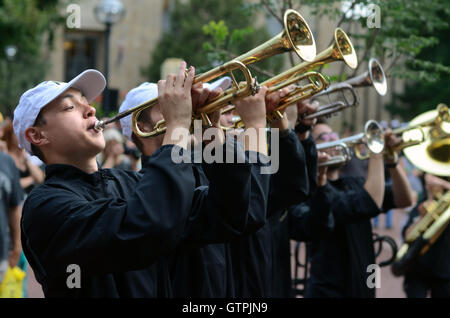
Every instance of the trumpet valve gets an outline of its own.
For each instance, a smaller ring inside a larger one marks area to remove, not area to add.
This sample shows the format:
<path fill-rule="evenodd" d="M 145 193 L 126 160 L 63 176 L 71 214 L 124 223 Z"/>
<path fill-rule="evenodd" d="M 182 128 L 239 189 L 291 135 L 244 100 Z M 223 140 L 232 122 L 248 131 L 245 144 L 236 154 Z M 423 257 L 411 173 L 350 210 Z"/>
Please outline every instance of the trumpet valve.
<path fill-rule="evenodd" d="M 258 82 L 256 77 L 253 78 L 253 83 L 250 88 L 250 89 L 252 96 L 256 95 L 259 91 L 261 87 Z"/>
<path fill-rule="evenodd" d="M 200 113 L 201 118 L 203 127 L 210 128 L 208 127 L 212 127 L 212 125 L 211 121 L 206 113 Z"/>
<path fill-rule="evenodd" d="M 273 111 L 273 112 L 266 114 L 266 118 L 269 123 L 271 123 L 278 120 L 283 119 L 283 116 L 280 111 Z"/>

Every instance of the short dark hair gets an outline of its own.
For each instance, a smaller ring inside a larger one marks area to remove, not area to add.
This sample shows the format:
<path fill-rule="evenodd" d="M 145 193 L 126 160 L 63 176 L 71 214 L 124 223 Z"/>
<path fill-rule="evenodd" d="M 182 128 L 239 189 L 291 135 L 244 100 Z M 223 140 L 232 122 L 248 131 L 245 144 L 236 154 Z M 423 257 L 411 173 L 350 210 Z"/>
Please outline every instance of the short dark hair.
<path fill-rule="evenodd" d="M 327 119 L 328 118 L 321 116 L 323 117 L 318 117 L 316 123 L 317 124 L 324 124 L 329 125 Z"/>
<path fill-rule="evenodd" d="M 148 108 L 141 112 L 139 119 L 145 122 L 152 123 L 153 125 L 157 123 L 153 123 L 151 120 L 150 112 L 152 108 Z M 135 135 L 134 131 L 132 131 L 131 138 L 134 143 L 142 154 L 144 149 L 143 144 L 139 138 Z"/>
<path fill-rule="evenodd" d="M 144 148 L 142 143 L 140 139 L 136 136 L 134 132 L 132 132 L 131 137 L 132 140 L 141 153 L 143 153 Z"/>
<path fill-rule="evenodd" d="M 45 163 L 46 161 L 45 157 L 41 150 L 40 151 L 39 147 L 31 143 L 31 150 L 33 154 L 34 155 L 38 157 L 39 159 Z M 41 111 L 39 113 L 33 125 L 39 127 L 45 125 L 47 123 Z"/>

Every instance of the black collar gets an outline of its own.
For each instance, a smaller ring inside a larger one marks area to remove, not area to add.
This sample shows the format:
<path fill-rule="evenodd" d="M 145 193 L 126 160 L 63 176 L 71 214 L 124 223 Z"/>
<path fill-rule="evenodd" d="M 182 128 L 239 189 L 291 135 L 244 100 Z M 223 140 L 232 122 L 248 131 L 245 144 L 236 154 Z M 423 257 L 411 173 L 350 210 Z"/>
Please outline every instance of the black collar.
<path fill-rule="evenodd" d="M 46 176 L 46 180 L 54 179 L 54 178 L 66 180 L 70 180 L 79 179 L 84 180 L 91 183 L 97 183 L 100 179 L 110 175 L 108 169 L 100 169 L 100 165 L 98 171 L 91 174 L 87 173 L 84 171 L 74 166 L 65 164 L 52 164 L 46 166 L 45 169 Z"/>

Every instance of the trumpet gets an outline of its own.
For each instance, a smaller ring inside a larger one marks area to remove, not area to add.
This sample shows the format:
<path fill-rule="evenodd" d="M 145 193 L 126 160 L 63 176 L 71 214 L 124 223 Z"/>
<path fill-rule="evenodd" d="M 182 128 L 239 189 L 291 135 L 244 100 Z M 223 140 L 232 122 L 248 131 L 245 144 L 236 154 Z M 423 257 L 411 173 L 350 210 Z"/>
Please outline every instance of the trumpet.
<path fill-rule="evenodd" d="M 269 87 L 267 94 L 269 94 L 283 88 L 299 82 L 306 79 L 309 83 L 302 86 L 295 86 L 290 93 L 281 99 L 276 109 L 266 115 L 266 119 L 270 122 L 277 120 L 278 118 L 282 118 L 281 111 L 285 108 L 299 101 L 310 97 L 325 89 L 328 85 L 327 79 L 321 74 L 317 72 L 310 72 L 303 74 L 298 73 L 286 78 L 286 80 L 276 85 Z M 224 130 L 244 128 L 244 124 L 240 117 L 236 119 L 231 127 L 225 127 Z M 231 111 L 236 107 L 232 106 L 224 111 L 223 113 Z M 264 83 L 260 84 L 264 86 Z"/>
<path fill-rule="evenodd" d="M 353 78 L 347 80 L 343 82 L 349 84 L 353 87 L 363 87 L 372 86 L 379 95 L 385 96 L 388 87 L 386 77 L 383 69 L 379 61 L 374 58 L 370 58 L 368 65 L 368 70 L 360 75 Z"/>
<path fill-rule="evenodd" d="M 387 83 L 384 71 L 380 63 L 374 58 L 370 58 L 368 65 L 368 70 L 362 74 L 358 76 L 336 84 L 332 84 L 324 91 L 312 97 L 311 101 L 318 99 L 325 95 L 329 96 L 330 100 L 336 100 L 325 105 L 319 107 L 315 113 L 306 116 L 306 114 L 300 119 L 312 119 L 326 116 L 327 117 L 333 114 L 351 107 L 355 107 L 359 104 L 359 100 L 353 88 L 358 87 L 363 87 L 372 86 L 379 95 L 384 96 L 387 91 Z M 337 92 L 342 99 L 332 99 L 330 95 Z"/>
<path fill-rule="evenodd" d="M 346 83 L 338 83 L 331 85 L 325 90 L 318 94 L 314 95 L 311 99 L 311 101 L 317 100 L 322 97 L 327 96 L 331 100 L 336 100 L 327 104 L 319 106 L 316 112 L 308 115 L 304 114 L 300 116 L 300 119 L 312 119 L 322 117 L 327 117 L 338 112 L 348 108 L 357 106 L 359 103 L 359 99 L 355 91 L 351 85 Z M 335 94 L 339 95 L 340 99 L 335 99 L 331 96 Z"/>
<path fill-rule="evenodd" d="M 205 73 L 199 75 L 194 78 L 194 83 L 203 82 L 207 82 L 229 73 L 232 79 L 232 87 L 224 91 L 216 98 L 208 104 L 197 110 L 192 119 L 201 118 L 204 125 L 211 125 L 208 116 L 206 115 L 219 110 L 234 101 L 257 93 L 259 87 L 246 65 L 254 63 L 277 54 L 290 51 L 294 51 L 299 57 L 306 61 L 312 60 L 316 54 L 316 48 L 313 35 L 308 25 L 302 16 L 294 10 L 287 10 L 284 15 L 284 29 L 276 36 L 250 51 L 228 62 Z M 158 99 L 155 98 L 140 105 L 136 106 L 105 121 L 98 121 L 95 125 L 95 129 L 100 131 L 108 124 L 132 114 L 132 127 L 135 134 L 141 137 L 151 137 L 159 135 L 165 132 L 166 128 L 164 120 L 159 121 L 151 132 L 144 132 L 140 130 L 137 124 L 140 114 L 146 109 L 152 107 L 158 103 Z M 243 74 L 245 79 L 245 84 L 238 84 L 232 72 L 239 69 Z"/>
<path fill-rule="evenodd" d="M 318 66 L 332 62 L 342 61 L 351 68 L 357 68 L 357 57 L 352 43 L 345 32 L 341 29 L 337 28 L 334 33 L 334 43 L 318 54 L 314 60 L 303 62 L 265 81 L 260 85 L 269 87 L 269 93 L 297 82 L 300 80 L 308 77 L 308 71 Z M 297 86 L 286 96 L 282 99 L 276 109 L 266 115 L 268 121 L 271 122 L 283 118 L 281 112 L 287 107 L 295 103 L 308 98 L 322 91 L 328 87 L 328 82 L 325 86 L 325 79 L 319 72 L 312 72 L 317 80 L 315 85 L 313 81 L 309 78 L 310 83 L 305 88 L 301 86 Z M 242 122 L 239 120 L 232 126 L 224 129 L 235 128 L 239 128 L 243 126 Z M 312 91 L 311 86 L 316 86 Z M 226 110 L 229 112 L 232 108 Z"/>
<path fill-rule="evenodd" d="M 328 159 L 327 162 L 319 163 L 318 162 L 318 167 L 327 166 L 332 166 L 340 164 L 345 164 L 351 161 L 351 151 L 350 149 L 345 142 L 344 142 L 336 144 L 332 148 L 334 149 L 335 153 L 335 154 Z"/>
<path fill-rule="evenodd" d="M 337 28 L 334 33 L 334 40 L 332 45 L 318 54 L 314 60 L 300 63 L 292 68 L 264 82 L 264 85 L 271 86 L 280 82 L 290 75 L 304 73 L 316 67 L 333 62 L 342 61 L 348 66 L 353 69 L 358 66 L 357 57 L 353 45 L 346 33 L 341 28 Z"/>
<path fill-rule="evenodd" d="M 320 166 L 328 166 L 343 163 L 347 163 L 351 158 L 348 148 L 354 148 L 355 155 L 361 160 L 368 159 L 368 155 L 363 155 L 357 146 L 363 143 L 373 153 L 377 154 L 383 152 L 384 148 L 384 134 L 382 129 L 378 123 L 373 120 L 368 120 L 365 125 L 364 132 L 356 135 L 329 142 L 317 144 L 316 146 L 317 150 L 336 149 L 342 152 L 335 156 L 330 157 L 328 161 L 319 165 Z M 341 151 L 344 150 L 344 153 Z"/>

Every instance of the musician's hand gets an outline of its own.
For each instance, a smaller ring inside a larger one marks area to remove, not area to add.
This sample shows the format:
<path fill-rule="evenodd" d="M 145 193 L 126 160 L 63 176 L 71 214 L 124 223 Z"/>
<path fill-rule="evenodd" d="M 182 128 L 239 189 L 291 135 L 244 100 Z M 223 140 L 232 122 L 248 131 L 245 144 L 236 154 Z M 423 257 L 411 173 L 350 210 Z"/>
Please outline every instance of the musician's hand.
<path fill-rule="evenodd" d="M 191 90 L 195 72 L 194 68 L 190 67 L 187 77 L 185 76 L 186 62 L 181 62 L 178 75 L 169 74 L 165 80 L 160 80 L 158 83 L 158 104 L 159 102 L 161 112 L 166 122 L 168 131 L 178 127 L 189 129 L 191 122 L 192 109 Z"/>
<path fill-rule="evenodd" d="M 307 126 L 311 126 L 315 124 L 317 120 L 318 119 L 301 119 L 301 115 L 305 116 L 316 112 L 320 104 L 316 101 L 312 101 L 314 102 L 310 103 L 310 99 L 306 99 L 297 103 L 297 111 L 299 118 L 299 122 L 303 125 Z"/>
<path fill-rule="evenodd" d="M 398 160 L 398 155 L 396 150 L 394 149 L 402 142 L 402 138 L 398 137 L 392 133 L 391 129 L 387 129 L 384 133 L 385 137 L 385 162 L 389 164 L 393 164 L 397 162 Z"/>
<path fill-rule="evenodd" d="M 418 207 L 418 211 L 420 216 L 423 217 L 428 213 L 427 210 L 427 209 L 429 206 L 433 201 L 432 199 L 429 199 L 421 203 Z"/>
<path fill-rule="evenodd" d="M 297 103 L 297 108 L 298 120 L 296 119 L 297 123 L 304 126 L 308 126 L 310 127 L 316 124 L 317 119 L 302 119 L 302 116 L 305 116 L 316 112 L 319 106 L 319 102 L 315 101 L 311 103 L 309 99 L 307 99 Z M 310 131 L 308 130 L 302 133 L 298 132 L 297 135 L 300 140 L 306 140 L 309 136 Z"/>
<path fill-rule="evenodd" d="M 281 99 L 287 95 L 290 89 L 291 88 L 288 87 L 281 89 L 270 94 L 266 95 L 265 102 L 266 100 L 266 109 L 268 113 L 272 112 L 273 110 L 279 106 L 280 102 Z M 281 130 L 282 131 L 286 130 L 289 128 L 289 124 L 288 117 L 286 113 L 286 108 L 280 111 L 283 117 L 282 119 L 271 122 L 270 125 L 271 128 L 277 128 Z"/>
<path fill-rule="evenodd" d="M 195 111 L 201 105 L 203 105 L 204 101 L 200 104 L 199 102 L 202 97 L 202 94 L 209 94 L 209 90 L 205 88 L 203 88 L 203 83 L 199 82 L 192 85 L 191 92 L 191 97 L 193 109 Z"/>
<path fill-rule="evenodd" d="M 317 178 L 318 186 L 324 186 L 327 182 L 327 166 L 322 166 L 318 168 L 318 176 Z M 319 151 L 318 152 L 318 164 L 327 162 L 328 161 L 330 157 L 327 153 Z"/>
<path fill-rule="evenodd" d="M 244 123 L 246 129 L 251 128 L 255 128 L 257 129 L 266 127 L 266 111 L 265 96 L 267 92 L 267 87 L 262 86 L 257 94 L 235 101 L 236 110 Z"/>
<path fill-rule="evenodd" d="M 194 111 L 208 104 L 222 93 L 222 89 L 221 88 L 217 88 L 213 91 L 211 91 L 207 88 L 203 88 L 199 91 L 195 92 L 196 96 L 198 93 L 198 99 L 197 97 L 194 103 L 194 95 L 193 98 L 193 107 Z M 221 111 L 220 109 L 208 115 L 208 116 L 211 122 L 214 127 L 220 128 L 220 119 Z"/>
<path fill-rule="evenodd" d="M 225 136 L 221 126 L 220 120 L 221 116 L 221 111 L 220 109 L 212 113 L 208 114 L 208 117 L 212 125 L 209 129 L 216 129 L 214 136 L 216 136 L 220 139 L 215 142 L 225 143 Z M 222 93 L 222 89 L 219 87 L 212 91 L 205 88 L 198 102 L 199 107 L 201 107 L 208 104 Z M 207 144 L 212 141 L 205 140 L 203 141 Z M 196 109 L 196 106 L 193 107 Z"/>
<path fill-rule="evenodd" d="M 450 182 L 446 181 L 445 180 L 441 178 L 428 173 L 426 173 L 424 177 L 426 185 L 434 186 L 439 187 L 437 186 L 441 187 L 446 190 L 450 190 Z"/>

